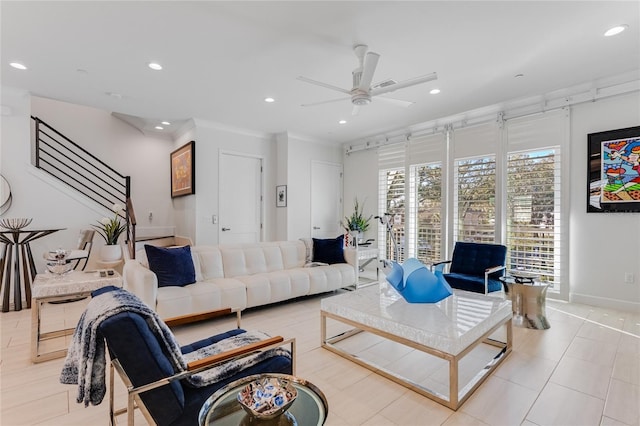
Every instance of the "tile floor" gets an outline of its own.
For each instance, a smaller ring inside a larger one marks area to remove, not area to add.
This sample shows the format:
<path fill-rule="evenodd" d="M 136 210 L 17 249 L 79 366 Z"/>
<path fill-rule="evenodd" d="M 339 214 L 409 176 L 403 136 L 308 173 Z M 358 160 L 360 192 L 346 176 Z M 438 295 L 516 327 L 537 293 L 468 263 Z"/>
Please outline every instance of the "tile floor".
<path fill-rule="evenodd" d="M 320 348 L 320 299 L 328 295 L 247 311 L 243 315 L 242 327 L 297 338 L 297 374 L 320 387 L 328 398 L 330 408 L 329 425 L 640 425 L 640 314 L 547 300 L 547 314 L 552 328 L 544 331 L 514 328 L 514 349 L 504 362 L 480 387 L 459 410 L 455 412 L 328 351 Z M 34 425 L 108 425 L 107 399 L 99 406 L 85 407 L 75 402 L 76 387 L 58 383 L 62 358 L 33 365 L 30 360 L 31 311 L 0 313 L 1 331 L 0 368 L 0 422 L 1 426 Z M 422 355 L 400 348 L 390 348 L 374 340 L 360 342 L 364 350 L 401 370 L 409 367 L 427 383 L 438 382 L 440 364 L 424 362 Z M 182 327 L 175 330 L 178 339 L 185 343 L 235 327 L 235 316 Z M 43 322 L 45 327 L 73 326 L 87 301 L 63 305 L 46 305 Z M 63 339 L 48 342 L 50 348 L 67 346 Z M 124 389 L 119 383 L 116 389 L 117 401 L 123 401 Z M 145 424 L 144 419 L 138 415 L 135 424 Z M 121 416 L 119 425 L 126 420 Z"/>

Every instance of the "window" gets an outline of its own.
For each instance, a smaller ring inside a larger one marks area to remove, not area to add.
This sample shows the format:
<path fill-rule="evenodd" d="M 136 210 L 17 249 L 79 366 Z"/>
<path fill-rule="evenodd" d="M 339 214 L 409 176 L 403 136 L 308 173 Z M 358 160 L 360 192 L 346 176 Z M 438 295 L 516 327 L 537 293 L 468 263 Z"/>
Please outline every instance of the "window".
<path fill-rule="evenodd" d="M 499 243 L 507 245 L 507 269 L 523 269 L 539 273 L 544 281 L 552 285 L 552 291 L 568 296 L 568 288 L 562 285 L 567 273 L 562 267 L 566 256 L 567 226 L 560 226 L 568 221 L 567 209 L 562 207 L 568 200 L 563 200 L 561 174 L 568 173 L 567 166 L 561 164 L 561 152 L 568 143 L 569 115 L 567 110 L 555 110 L 505 120 L 501 114 L 497 119 L 476 124 L 460 123 L 460 127 L 446 126 L 444 132 L 408 138 L 406 142 L 378 147 L 379 193 L 379 211 L 391 213 L 394 220 L 393 233 L 400 246 L 400 262 L 407 257 L 416 257 L 426 263 L 449 257 L 457 240 L 485 243 Z M 393 258 L 393 249 L 383 227 L 379 227 L 380 258 Z"/>
<path fill-rule="evenodd" d="M 551 284 L 557 283 L 559 279 L 560 235 L 560 159 L 559 148 L 509 153 L 507 169 L 507 238 L 508 255 L 507 264 L 509 269 L 523 269 L 541 274 L 541 280 Z"/>
<path fill-rule="evenodd" d="M 442 259 L 442 220 L 441 216 L 442 210 L 442 169 L 441 162 L 423 165 L 416 165 L 411 167 L 411 180 L 410 185 L 415 202 L 417 228 L 415 257 L 424 262 L 432 262 Z"/>
<path fill-rule="evenodd" d="M 380 170 L 379 195 L 379 207 L 381 212 L 390 214 L 389 217 L 393 225 L 391 238 L 387 235 L 385 227 L 381 226 L 379 234 L 379 241 L 384 241 L 384 244 L 379 244 L 382 248 L 382 256 L 386 259 L 392 259 L 400 262 L 404 261 L 406 255 L 405 250 L 406 246 L 405 235 L 405 170 L 400 168 L 389 170 Z M 397 245 L 398 252 L 396 255 L 394 243 L 391 239 L 392 237 Z"/>
<path fill-rule="evenodd" d="M 495 242 L 495 215 L 496 211 L 495 202 L 495 178 L 496 170 L 495 155 L 456 160 L 454 170 L 454 241 L 482 242 L 491 243 Z"/>

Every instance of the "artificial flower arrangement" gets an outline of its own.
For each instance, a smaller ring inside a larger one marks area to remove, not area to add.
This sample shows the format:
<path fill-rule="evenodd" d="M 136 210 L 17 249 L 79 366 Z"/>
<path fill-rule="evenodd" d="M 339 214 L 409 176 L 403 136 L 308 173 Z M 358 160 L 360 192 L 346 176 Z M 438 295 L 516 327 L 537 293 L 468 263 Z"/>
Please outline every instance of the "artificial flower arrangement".
<path fill-rule="evenodd" d="M 119 214 L 124 211 L 124 206 L 118 203 L 114 203 L 111 210 L 115 213 L 112 219 L 105 217 L 98 221 L 100 225 L 93 225 L 103 238 L 107 245 L 116 245 L 119 237 L 126 229 L 126 226 L 121 223 Z"/>

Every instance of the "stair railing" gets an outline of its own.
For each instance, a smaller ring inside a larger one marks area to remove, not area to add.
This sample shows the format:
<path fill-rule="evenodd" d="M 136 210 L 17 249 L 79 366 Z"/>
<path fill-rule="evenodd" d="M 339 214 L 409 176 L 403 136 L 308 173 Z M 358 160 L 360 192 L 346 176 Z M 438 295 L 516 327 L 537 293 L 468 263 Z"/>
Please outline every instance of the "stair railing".
<path fill-rule="evenodd" d="M 118 203 L 126 206 L 125 212 L 120 214 L 126 221 L 128 245 L 133 234 L 131 241 L 135 241 L 135 215 L 132 222 L 133 207 L 131 201 L 131 177 L 123 175 L 39 118 L 31 116 L 35 124 L 35 166 L 77 191 L 104 208 L 111 210 L 114 203 Z"/>

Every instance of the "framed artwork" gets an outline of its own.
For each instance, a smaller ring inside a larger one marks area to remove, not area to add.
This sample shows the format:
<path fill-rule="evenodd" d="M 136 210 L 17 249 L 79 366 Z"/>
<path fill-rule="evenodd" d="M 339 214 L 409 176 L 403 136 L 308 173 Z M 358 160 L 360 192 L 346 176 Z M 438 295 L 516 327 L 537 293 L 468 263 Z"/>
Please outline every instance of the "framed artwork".
<path fill-rule="evenodd" d="M 640 212 L 640 126 L 588 134 L 588 163 L 587 196 L 587 212 Z"/>
<path fill-rule="evenodd" d="M 276 186 L 276 207 L 286 207 L 287 205 L 287 186 L 285 185 L 279 185 L 281 186 Z"/>
<path fill-rule="evenodd" d="M 186 195 L 195 194 L 195 141 L 190 141 L 170 154 L 171 176 L 171 197 L 173 198 Z"/>

